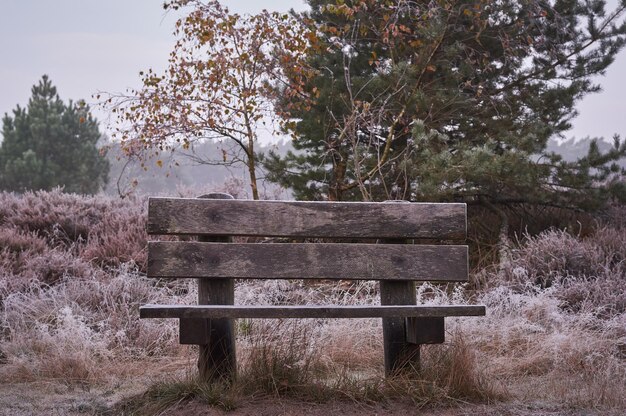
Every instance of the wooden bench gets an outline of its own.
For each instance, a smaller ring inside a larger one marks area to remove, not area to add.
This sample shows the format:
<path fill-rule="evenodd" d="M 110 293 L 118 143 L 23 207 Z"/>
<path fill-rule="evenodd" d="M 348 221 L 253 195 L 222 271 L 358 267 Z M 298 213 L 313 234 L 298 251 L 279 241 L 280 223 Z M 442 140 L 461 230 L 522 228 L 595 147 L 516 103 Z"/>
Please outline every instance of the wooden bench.
<path fill-rule="evenodd" d="M 140 318 L 180 318 L 180 343 L 199 345 L 199 372 L 203 380 L 232 379 L 236 374 L 234 318 L 382 318 L 385 368 L 387 376 L 419 362 L 419 344 L 444 343 L 444 317 L 485 315 L 482 305 L 416 305 L 415 281 L 460 282 L 468 280 L 468 261 L 467 246 L 409 244 L 413 239 L 464 240 L 466 235 L 466 205 L 456 203 L 370 203 L 263 201 L 235 200 L 228 194 L 215 193 L 195 199 L 171 198 L 149 198 L 148 233 L 155 235 L 198 235 L 198 241 L 155 241 L 148 244 L 148 276 L 158 278 L 198 278 L 198 305 L 145 305 L 140 307 Z M 379 280 L 381 306 L 234 306 L 234 279 L 329 279 Z M 329 239 L 370 240 L 378 243 L 233 243 L 232 236 L 275 237 Z"/>

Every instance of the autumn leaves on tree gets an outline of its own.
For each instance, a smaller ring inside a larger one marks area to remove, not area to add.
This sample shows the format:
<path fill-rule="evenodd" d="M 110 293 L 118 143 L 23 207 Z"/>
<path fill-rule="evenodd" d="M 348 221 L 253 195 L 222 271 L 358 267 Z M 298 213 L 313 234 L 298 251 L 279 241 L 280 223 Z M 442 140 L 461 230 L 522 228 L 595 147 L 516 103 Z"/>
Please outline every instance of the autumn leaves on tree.
<path fill-rule="evenodd" d="M 128 154 L 142 157 L 160 155 L 165 151 L 174 151 L 179 148 L 190 149 L 196 141 L 223 140 L 223 159 L 219 161 L 205 161 L 201 155 L 192 155 L 199 162 L 226 164 L 240 162 L 246 165 L 253 198 L 259 199 L 255 147 L 261 128 L 274 133 L 281 125 L 274 104 L 274 86 L 288 84 L 287 92 L 295 97 L 299 94 L 300 74 L 308 42 L 307 30 L 290 15 L 264 12 L 249 17 L 231 13 L 217 2 L 185 1 L 168 2 L 165 8 L 174 9 L 184 6 L 191 8 L 190 12 L 176 23 L 175 35 L 177 39 L 166 72 L 158 75 L 151 70 L 142 73 L 143 88 L 125 97 L 116 97 L 110 102 L 120 121 L 117 134 Z M 164 158 L 158 157 L 156 163 L 161 167 Z"/>
<path fill-rule="evenodd" d="M 588 156 L 573 164 L 546 150 L 547 140 L 568 131 L 578 99 L 599 89 L 591 79 L 605 70 L 625 43 L 624 2 L 608 12 L 603 2 L 526 0 L 522 1 L 441 0 L 437 2 L 309 0 L 310 11 L 299 14 L 262 13 L 251 16 L 234 15 L 217 2 L 183 1 L 168 2 L 165 7 L 190 11 L 176 24 L 177 41 L 164 74 L 143 73 L 144 88 L 112 101 L 121 121 L 118 134 L 130 154 L 155 154 L 190 147 L 198 140 L 224 140 L 224 159 L 212 163 L 243 162 L 247 167 L 253 198 L 258 198 L 257 174 L 260 162 L 270 180 L 292 189 L 297 199 L 459 201 L 481 205 L 501 215 L 502 209 L 517 203 L 589 209 L 596 208 L 612 197 L 624 197 L 623 172 L 613 162 L 626 154 L 626 145 L 616 137 L 614 149 L 603 155 L 593 145 Z M 285 156 L 255 154 L 255 144 L 265 124 L 273 131 L 292 135 L 294 151 Z"/>

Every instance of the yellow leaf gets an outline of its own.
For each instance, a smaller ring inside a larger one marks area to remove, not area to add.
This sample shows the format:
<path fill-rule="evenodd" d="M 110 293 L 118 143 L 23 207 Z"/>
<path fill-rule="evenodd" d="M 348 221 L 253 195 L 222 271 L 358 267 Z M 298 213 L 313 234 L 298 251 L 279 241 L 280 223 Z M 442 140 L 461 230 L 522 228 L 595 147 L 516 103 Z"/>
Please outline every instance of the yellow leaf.
<path fill-rule="evenodd" d="M 157 166 L 161 168 L 163 164 L 162 160 L 157 160 L 156 162 Z"/>

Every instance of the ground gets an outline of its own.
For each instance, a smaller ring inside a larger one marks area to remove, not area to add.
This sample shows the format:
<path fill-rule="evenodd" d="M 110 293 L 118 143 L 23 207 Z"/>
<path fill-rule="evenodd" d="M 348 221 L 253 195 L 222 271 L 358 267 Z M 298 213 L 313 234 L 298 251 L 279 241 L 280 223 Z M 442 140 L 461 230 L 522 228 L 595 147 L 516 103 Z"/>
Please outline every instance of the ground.
<path fill-rule="evenodd" d="M 204 405 L 197 403 L 185 403 L 177 406 L 162 414 L 169 416 L 189 416 L 193 415 L 216 416 L 228 415 L 233 416 L 268 416 L 272 415 L 325 416 L 333 415 L 356 416 L 374 415 L 378 416 L 397 415 L 461 416 L 589 416 L 611 415 L 605 411 L 559 409 L 549 405 L 512 403 L 483 405 L 464 404 L 460 403 L 456 406 L 443 408 L 417 408 L 409 402 L 370 405 L 347 402 L 336 402 L 321 404 L 312 404 L 289 400 L 261 399 L 244 405 L 232 412 L 224 412 L 213 409 L 209 409 Z M 615 411 L 614 416 L 623 415 L 622 411 Z"/>
<path fill-rule="evenodd" d="M 410 402 L 375 403 L 371 404 L 348 401 L 333 401 L 325 403 L 313 403 L 300 401 L 294 398 L 252 397 L 238 402 L 236 410 L 226 411 L 194 400 L 182 402 L 158 414 L 164 416 L 276 416 L 280 415 L 317 416 L 343 415 L 347 416 L 384 415 L 472 416 L 615 416 L 624 414 L 624 409 L 607 410 L 603 409 L 569 409 L 558 405 L 538 402 L 532 403 L 521 403 L 517 401 L 487 404 L 456 403 L 445 407 L 417 407 Z M 130 397 L 141 395 L 145 387 L 142 382 L 128 381 L 99 388 L 92 388 L 77 386 L 68 387 L 66 384 L 51 381 L 28 383 L 0 384 L 0 416 L 77 415 L 126 415 L 119 405 Z"/>

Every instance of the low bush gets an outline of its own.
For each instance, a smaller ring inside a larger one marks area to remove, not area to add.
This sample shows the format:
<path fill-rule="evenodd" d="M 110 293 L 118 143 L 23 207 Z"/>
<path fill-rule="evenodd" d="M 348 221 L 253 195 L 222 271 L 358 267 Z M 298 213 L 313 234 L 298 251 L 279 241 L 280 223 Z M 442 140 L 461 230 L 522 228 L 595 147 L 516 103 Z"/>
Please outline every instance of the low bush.
<path fill-rule="evenodd" d="M 494 279 L 492 285 L 511 287 L 517 292 L 535 292 L 553 288 L 549 293 L 561 301 L 560 306 L 564 309 L 578 313 L 593 313 L 603 318 L 626 313 L 626 231 L 603 227 L 587 238 L 578 238 L 563 231 L 549 230 L 535 237 L 527 237 L 524 243 L 513 254 L 511 262 L 507 265 L 503 273 Z"/>

